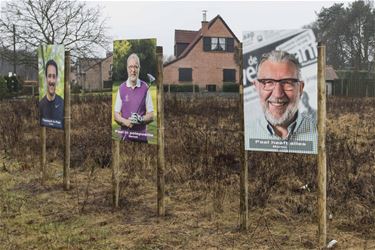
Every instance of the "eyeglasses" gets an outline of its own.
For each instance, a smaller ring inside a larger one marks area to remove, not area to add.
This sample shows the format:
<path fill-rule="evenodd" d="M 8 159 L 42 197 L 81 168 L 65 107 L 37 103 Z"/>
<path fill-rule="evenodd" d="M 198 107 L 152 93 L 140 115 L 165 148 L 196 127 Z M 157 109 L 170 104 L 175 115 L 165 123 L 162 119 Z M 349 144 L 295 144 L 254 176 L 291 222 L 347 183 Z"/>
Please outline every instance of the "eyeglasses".
<path fill-rule="evenodd" d="M 139 66 L 135 65 L 131 65 L 127 67 L 130 69 L 138 70 L 139 68 Z"/>
<path fill-rule="evenodd" d="M 301 81 L 299 79 L 291 78 L 288 78 L 284 79 L 277 80 L 273 79 L 257 79 L 257 81 L 263 85 L 263 89 L 267 91 L 271 91 L 275 88 L 276 84 L 276 83 L 280 83 L 281 87 L 282 85 L 283 90 L 288 91 L 294 90 L 295 86 Z"/>

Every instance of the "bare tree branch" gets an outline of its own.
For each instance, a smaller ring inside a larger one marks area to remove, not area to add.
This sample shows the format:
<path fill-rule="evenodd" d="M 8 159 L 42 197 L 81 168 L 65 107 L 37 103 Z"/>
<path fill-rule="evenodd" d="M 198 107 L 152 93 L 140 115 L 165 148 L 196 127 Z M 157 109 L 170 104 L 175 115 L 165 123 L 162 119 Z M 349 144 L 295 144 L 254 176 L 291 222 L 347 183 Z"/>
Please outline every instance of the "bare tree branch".
<path fill-rule="evenodd" d="M 63 0 L 14 0 L 6 3 L 2 11 L 2 15 L 0 21 L 0 56 L 8 60 L 12 59 L 12 53 L 6 53 L 13 47 L 13 25 L 16 25 L 16 30 L 17 50 L 21 50 L 35 55 L 38 46 L 42 44 L 64 44 L 66 49 L 71 51 L 72 57 L 91 57 L 95 55 L 99 48 L 107 48 L 110 42 L 110 38 L 106 35 L 107 27 L 105 21 L 107 20 L 101 18 L 101 11 L 98 5 L 96 8 L 90 7 L 84 2 L 69 1 Z"/>

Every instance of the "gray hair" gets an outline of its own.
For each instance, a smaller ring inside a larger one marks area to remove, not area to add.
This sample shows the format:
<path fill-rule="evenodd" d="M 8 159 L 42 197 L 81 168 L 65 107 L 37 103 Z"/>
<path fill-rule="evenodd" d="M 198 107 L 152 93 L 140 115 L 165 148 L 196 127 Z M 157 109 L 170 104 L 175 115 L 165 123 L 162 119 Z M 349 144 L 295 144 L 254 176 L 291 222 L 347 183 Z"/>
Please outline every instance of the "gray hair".
<path fill-rule="evenodd" d="M 137 63 L 140 70 L 141 65 L 140 67 L 140 60 L 137 54 L 136 53 L 132 53 L 127 59 L 127 65 L 129 64 L 129 60 L 132 59 L 136 60 Z"/>
<path fill-rule="evenodd" d="M 295 65 L 297 71 L 297 75 L 298 79 L 301 79 L 301 65 L 298 60 L 293 54 L 289 54 L 288 52 L 279 50 L 274 50 L 270 52 L 263 54 L 261 58 L 260 62 L 258 66 L 258 71 L 262 64 L 263 63 L 268 60 L 273 62 L 277 62 L 279 63 L 284 62 L 288 62 L 293 64 L 294 65 Z"/>

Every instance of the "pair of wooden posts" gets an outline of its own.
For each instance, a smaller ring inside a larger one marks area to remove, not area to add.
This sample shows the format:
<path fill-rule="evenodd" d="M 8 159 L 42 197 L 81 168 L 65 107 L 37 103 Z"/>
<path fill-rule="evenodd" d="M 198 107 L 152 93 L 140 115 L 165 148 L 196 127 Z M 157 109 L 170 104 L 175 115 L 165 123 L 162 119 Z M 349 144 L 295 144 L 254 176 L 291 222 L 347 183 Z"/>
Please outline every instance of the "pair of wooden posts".
<path fill-rule="evenodd" d="M 326 172 L 326 149 L 325 145 L 326 125 L 325 121 L 326 119 L 326 86 L 325 79 L 326 57 L 325 45 L 321 41 L 318 45 L 318 169 L 317 173 L 318 189 L 318 221 L 319 247 L 323 249 L 326 245 L 327 237 L 326 208 L 326 179 L 327 181 Z M 247 230 L 248 226 L 248 184 L 247 186 L 248 178 L 248 154 L 246 150 L 244 150 L 244 138 L 242 135 L 241 146 L 241 150 L 243 150 L 241 161 L 240 184 L 240 230 Z M 240 111 L 242 115 L 241 128 L 242 134 L 244 130 L 244 124 L 243 115 L 244 111 L 243 94 L 243 84 L 240 84 Z M 242 83 L 243 76 L 243 72 L 241 68 L 240 73 L 240 83 Z"/>
<path fill-rule="evenodd" d="M 70 52 L 65 50 L 64 81 L 64 156 L 63 179 L 63 183 L 65 191 L 70 189 L 70 141 L 71 119 L 71 107 L 70 102 L 71 104 L 70 91 L 70 77 L 69 79 L 70 71 Z M 44 186 L 47 176 L 46 171 L 46 127 L 41 126 L 40 130 L 41 138 L 41 182 Z"/>
<path fill-rule="evenodd" d="M 158 146 L 157 167 L 157 212 L 158 216 L 165 216 L 165 210 L 164 195 L 165 191 L 164 168 L 165 164 L 164 151 L 165 147 L 164 140 L 164 100 L 163 77 L 163 66 L 162 68 L 163 60 L 163 49 L 159 45 L 156 49 L 157 61 L 157 103 L 158 117 L 157 121 L 158 133 L 158 141 L 157 148 Z M 120 172 L 119 164 L 120 160 L 120 141 L 114 139 L 112 143 L 113 154 L 112 172 L 113 190 L 113 202 L 115 207 L 119 207 L 119 188 L 120 178 L 119 180 Z"/>
<path fill-rule="evenodd" d="M 324 45 L 321 43 L 318 44 L 318 214 L 319 222 L 318 226 L 319 242 L 319 248 L 325 247 L 327 239 L 326 206 L 326 157 L 325 140 L 326 128 L 325 124 L 326 114 L 326 99 L 325 68 L 326 54 Z M 162 47 L 157 47 L 157 60 L 158 82 L 157 86 L 158 90 L 157 102 L 158 114 L 158 147 L 157 170 L 157 213 L 160 217 L 165 215 L 165 211 L 164 194 L 165 190 L 164 169 L 165 165 L 164 150 L 164 106 L 163 97 L 164 93 L 163 86 L 163 76 L 162 59 L 163 51 Z M 240 186 L 240 229 L 244 231 L 248 229 L 248 154 L 244 147 L 244 140 L 243 136 L 244 126 L 243 115 L 244 111 L 243 98 L 243 87 L 242 80 L 243 76 L 242 63 L 241 61 L 240 66 L 240 112 L 242 118 L 241 127 L 242 138 L 241 143 L 241 150 L 243 151 L 241 159 Z M 70 180 L 69 176 L 70 168 L 70 126 L 71 120 L 69 75 L 70 73 L 70 53 L 65 51 L 65 82 L 64 95 L 65 101 L 64 106 L 65 110 L 64 129 L 65 146 L 63 179 L 64 189 L 70 190 Z M 113 193 L 113 198 L 114 206 L 118 208 L 119 198 L 119 181 L 120 141 L 113 141 L 113 163 L 112 167 Z M 46 163 L 46 127 L 41 127 L 41 142 L 42 147 L 41 166 L 41 176 L 42 184 L 44 184 L 46 177 L 45 171 Z M 242 55 L 242 44 L 240 47 L 240 55 Z"/>

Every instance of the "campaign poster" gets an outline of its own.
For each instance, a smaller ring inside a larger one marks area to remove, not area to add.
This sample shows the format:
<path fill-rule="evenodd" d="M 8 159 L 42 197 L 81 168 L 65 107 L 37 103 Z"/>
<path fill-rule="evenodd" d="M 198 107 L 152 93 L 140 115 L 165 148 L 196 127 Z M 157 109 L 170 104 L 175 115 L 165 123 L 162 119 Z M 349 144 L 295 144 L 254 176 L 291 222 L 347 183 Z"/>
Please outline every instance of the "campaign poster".
<path fill-rule="evenodd" d="M 296 30 L 279 30 L 249 31 L 243 33 L 243 64 L 244 104 L 244 126 L 245 150 L 313 154 L 317 154 L 317 59 L 318 55 L 316 39 L 312 29 L 298 29 Z"/>
<path fill-rule="evenodd" d="M 112 138 L 116 140 L 131 142 L 136 142 L 152 144 L 158 144 L 157 135 L 158 131 L 157 124 L 158 115 L 157 111 L 157 76 L 156 39 L 140 39 L 138 40 L 118 40 L 114 41 L 113 46 L 114 51 L 113 56 L 113 66 L 112 77 L 113 81 L 112 94 Z"/>
<path fill-rule="evenodd" d="M 38 67 L 39 89 L 39 105 L 40 125 L 42 126 L 59 129 L 64 129 L 64 66 L 65 58 L 64 45 L 41 45 L 38 49 Z"/>

